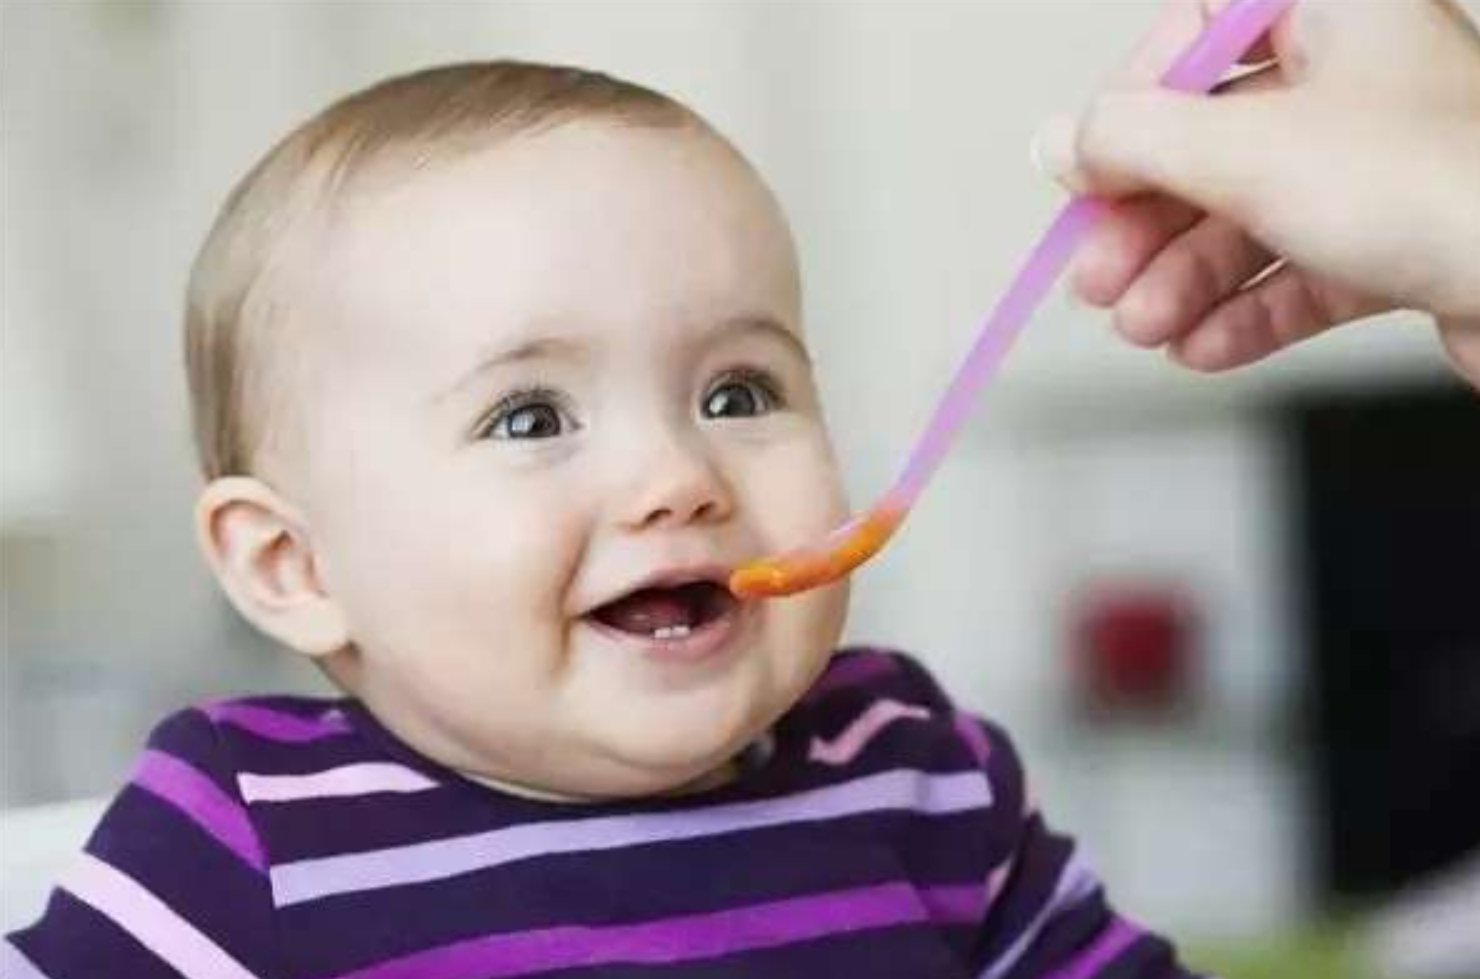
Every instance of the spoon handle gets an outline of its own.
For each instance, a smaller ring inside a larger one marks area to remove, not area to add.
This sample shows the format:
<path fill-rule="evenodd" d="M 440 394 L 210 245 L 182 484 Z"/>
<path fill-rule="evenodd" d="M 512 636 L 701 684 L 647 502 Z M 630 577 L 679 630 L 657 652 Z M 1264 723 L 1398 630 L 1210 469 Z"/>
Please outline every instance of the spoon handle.
<path fill-rule="evenodd" d="M 951 445 L 987 382 L 996 372 L 1016 338 L 1062 272 L 1085 235 L 1105 210 L 1103 204 L 1090 196 L 1076 196 L 1064 206 L 1034 246 L 1008 289 L 988 315 L 888 496 L 895 507 L 906 509 L 912 506 Z M 1294 0 L 1236 0 L 1212 19 L 1200 36 L 1184 51 L 1161 78 L 1162 87 L 1190 93 L 1205 93 L 1211 90 L 1247 49 L 1291 6 Z"/>

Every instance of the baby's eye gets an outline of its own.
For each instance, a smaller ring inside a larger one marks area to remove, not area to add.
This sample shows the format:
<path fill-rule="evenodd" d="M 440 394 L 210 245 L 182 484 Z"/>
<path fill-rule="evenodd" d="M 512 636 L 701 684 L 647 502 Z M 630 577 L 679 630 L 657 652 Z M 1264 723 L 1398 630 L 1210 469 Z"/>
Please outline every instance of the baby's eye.
<path fill-rule="evenodd" d="M 554 438 L 568 433 L 576 427 L 557 396 L 550 391 L 515 392 L 500 401 L 481 428 L 481 437 L 499 440 L 540 440 Z"/>
<path fill-rule="evenodd" d="M 725 375 L 703 397 L 702 413 L 705 418 L 733 418 L 757 416 L 774 410 L 781 406 L 781 399 L 776 384 L 767 376 L 759 372 L 748 371 Z"/>
<path fill-rule="evenodd" d="M 535 404 L 518 408 L 502 416 L 494 425 L 491 432 L 495 437 L 514 439 L 537 439 L 553 437 L 560 434 L 562 429 L 562 422 L 559 412 L 552 406 L 544 404 Z"/>

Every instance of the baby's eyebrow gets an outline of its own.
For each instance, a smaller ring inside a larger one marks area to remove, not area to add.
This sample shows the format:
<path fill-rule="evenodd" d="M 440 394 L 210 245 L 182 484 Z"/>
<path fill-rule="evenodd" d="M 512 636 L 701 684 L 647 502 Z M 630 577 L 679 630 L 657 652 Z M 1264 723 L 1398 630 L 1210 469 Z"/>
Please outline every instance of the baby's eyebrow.
<path fill-rule="evenodd" d="M 434 401 L 443 401 L 461 390 L 478 377 L 496 368 L 536 360 L 563 360 L 577 362 L 588 359 L 592 352 L 589 342 L 578 338 L 555 336 L 542 336 L 525 340 L 491 351 L 483 356 L 453 384 L 435 397 Z M 812 365 L 810 353 L 799 337 L 770 314 L 743 314 L 722 319 L 706 338 L 710 344 L 747 335 L 757 335 L 769 338 L 787 347 L 810 369 Z"/>
<path fill-rule="evenodd" d="M 756 334 L 770 337 L 787 346 L 810 368 L 812 364 L 810 352 L 797 334 L 783 325 L 778 319 L 766 314 L 745 314 L 722 320 L 715 330 L 713 339 L 717 340 L 739 334 Z"/>
<path fill-rule="evenodd" d="M 451 386 L 437 396 L 436 400 L 443 400 L 464 388 L 476 378 L 495 368 L 528 361 L 561 359 L 575 361 L 586 359 L 590 354 L 589 345 L 584 341 L 565 337 L 548 336 L 534 338 L 492 351 L 483 356 Z"/>

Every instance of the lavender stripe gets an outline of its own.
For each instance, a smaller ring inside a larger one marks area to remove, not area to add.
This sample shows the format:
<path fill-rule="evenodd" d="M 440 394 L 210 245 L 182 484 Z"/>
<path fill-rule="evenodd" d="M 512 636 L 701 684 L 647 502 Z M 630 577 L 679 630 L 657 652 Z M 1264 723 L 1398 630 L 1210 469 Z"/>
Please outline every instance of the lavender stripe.
<path fill-rule="evenodd" d="M 924 921 L 924 912 L 916 893 L 906 884 L 892 883 L 634 924 L 592 927 L 568 926 L 482 937 L 415 954 L 344 975 L 339 979 L 498 979 L 562 969 L 607 964 L 657 964 L 683 962 L 791 944 L 827 936 Z"/>
<path fill-rule="evenodd" d="M 1141 931 L 1122 919 L 1116 918 L 1094 943 L 1073 959 L 1058 969 L 1046 975 L 1043 979 L 1089 979 L 1100 971 L 1141 936 Z"/>
<path fill-rule="evenodd" d="M 46 975 L 9 940 L 0 941 L 0 974 L 6 979 L 49 979 Z"/>
<path fill-rule="evenodd" d="M 348 733 L 353 730 L 347 718 L 338 711 L 327 712 L 317 717 L 305 717 L 259 705 L 224 702 L 208 706 L 205 711 L 212 720 L 233 726 L 267 740 L 283 743 L 300 744 Z"/>
<path fill-rule="evenodd" d="M 372 851 L 279 864 L 271 870 L 273 890 L 279 907 L 334 895 L 443 879 L 539 856 L 610 849 L 711 836 L 795 822 L 813 821 L 888 810 L 906 810 L 929 814 L 942 814 L 989 807 L 993 798 L 987 781 L 976 771 L 934 775 L 911 769 L 896 769 L 780 798 L 727 804 L 682 811 L 629 814 L 519 825 L 487 832 Z"/>
<path fill-rule="evenodd" d="M 869 680 L 889 675 L 895 671 L 897 665 L 894 659 L 886 653 L 868 652 L 840 658 L 830 665 L 805 696 L 805 700 L 814 700 L 834 690 L 861 684 Z"/>
<path fill-rule="evenodd" d="M 266 859 L 260 842 L 244 810 L 207 776 L 186 762 L 156 749 L 145 750 L 133 780 L 135 784 L 175 808 L 251 867 L 260 872 L 266 869 Z"/>
<path fill-rule="evenodd" d="M 1089 896 L 1100 886 L 1097 878 L 1085 865 L 1076 852 L 1071 855 L 1062 868 L 1051 895 L 1010 946 L 981 972 L 981 979 L 998 979 L 1010 971 L 1029 949 L 1050 919 L 1069 906 Z"/>
<path fill-rule="evenodd" d="M 151 952 L 187 979 L 256 979 L 249 971 L 166 904 L 132 878 L 85 852 L 64 879 L 63 886 L 75 896 L 111 920 Z"/>
<path fill-rule="evenodd" d="M 246 772 L 238 773 L 238 781 L 244 800 L 251 802 L 285 802 L 334 797 L 346 797 L 384 793 L 413 793 L 435 788 L 439 784 L 413 769 L 394 763 L 366 762 L 341 766 L 313 773 L 290 775 L 265 775 Z"/>

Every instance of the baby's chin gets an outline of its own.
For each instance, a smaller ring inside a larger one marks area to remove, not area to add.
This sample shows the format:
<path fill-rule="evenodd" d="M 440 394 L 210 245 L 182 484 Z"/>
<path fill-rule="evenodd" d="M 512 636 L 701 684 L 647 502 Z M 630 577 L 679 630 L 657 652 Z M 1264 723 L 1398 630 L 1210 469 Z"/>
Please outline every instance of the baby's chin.
<path fill-rule="evenodd" d="M 622 795 L 663 794 L 715 781 L 714 774 L 728 771 L 732 762 L 765 733 L 767 725 L 763 720 L 745 724 L 718 724 L 713 717 L 691 723 L 669 721 L 660 728 L 644 724 L 635 725 L 606 740 L 605 746 L 623 785 L 613 787 Z"/>
<path fill-rule="evenodd" d="M 563 746 L 551 758 L 538 751 L 511 757 L 506 750 L 479 750 L 476 736 L 465 739 L 462 748 L 442 762 L 469 779 L 512 794 L 549 801 L 583 803 L 684 794 L 716 787 L 732 779 L 740 771 L 735 762 L 766 731 L 765 723 L 728 730 L 711 723 L 702 726 L 673 723 L 633 723 L 590 725 L 580 732 L 569 730 L 551 736 Z"/>
<path fill-rule="evenodd" d="M 671 672 L 655 683 L 653 673 L 642 663 L 612 658 L 613 652 L 602 649 L 581 664 L 591 666 L 561 705 L 564 724 L 588 759 L 602 759 L 606 767 L 623 772 L 623 795 L 669 792 L 721 769 L 761 738 L 771 726 L 801 698 L 827 654 L 821 651 L 811 658 L 794 652 L 802 643 L 781 641 L 767 634 L 761 641 L 746 643 L 725 663 L 676 683 Z M 778 653 L 779 649 L 793 650 L 790 656 Z"/>
<path fill-rule="evenodd" d="M 732 780 L 739 772 L 738 757 L 752 739 L 744 738 L 719 741 L 707 753 L 695 750 L 703 746 L 691 740 L 685 745 L 676 738 L 657 740 L 629 734 L 615 743 L 606 743 L 597 751 L 584 752 L 580 758 L 569 758 L 556 770 L 545 767 L 509 774 L 493 774 L 470 768 L 459 768 L 464 777 L 514 794 L 549 801 L 583 803 L 683 795 L 716 788 Z"/>
<path fill-rule="evenodd" d="M 656 795 L 710 787 L 734 775 L 737 758 L 766 734 L 773 721 L 792 704 L 784 699 L 759 698 L 723 703 L 690 697 L 681 703 L 634 705 L 613 712 L 588 733 L 598 744 L 613 774 L 608 794 L 629 796 Z"/>

